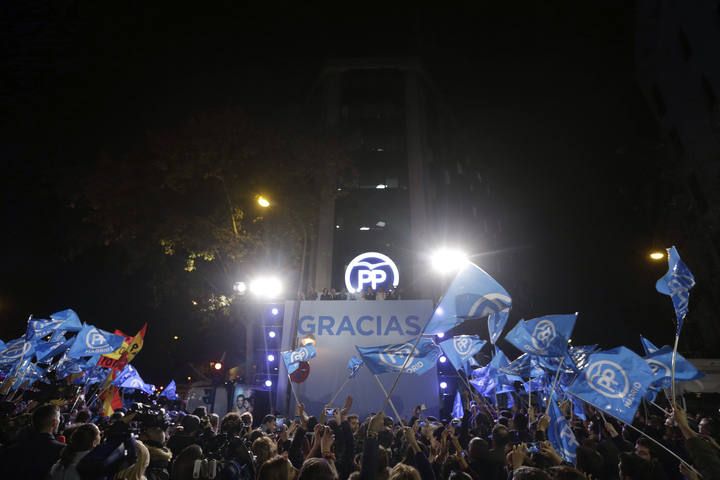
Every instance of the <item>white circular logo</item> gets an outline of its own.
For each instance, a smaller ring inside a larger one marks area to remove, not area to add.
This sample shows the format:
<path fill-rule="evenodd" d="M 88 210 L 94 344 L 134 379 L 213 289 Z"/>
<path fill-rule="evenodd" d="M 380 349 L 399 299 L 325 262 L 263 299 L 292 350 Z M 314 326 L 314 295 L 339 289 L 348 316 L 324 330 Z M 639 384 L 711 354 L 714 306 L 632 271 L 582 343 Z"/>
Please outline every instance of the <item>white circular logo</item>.
<path fill-rule="evenodd" d="M 538 350 L 545 351 L 550 346 L 552 342 L 557 336 L 555 325 L 551 320 L 541 320 L 535 327 L 532 333 L 531 338 L 533 346 Z"/>
<path fill-rule="evenodd" d="M 608 360 L 598 360 L 590 364 L 585 371 L 586 380 L 590 387 L 594 390 L 607 398 L 624 398 L 627 394 L 629 390 L 629 383 L 627 375 L 623 368 L 615 362 Z"/>
<path fill-rule="evenodd" d="M 19 358 L 25 355 L 29 351 L 32 346 L 30 342 L 19 342 L 12 346 L 7 348 L 3 353 L 3 357 L 12 359 L 13 358 Z"/>
<path fill-rule="evenodd" d="M 660 375 L 664 377 L 671 377 L 671 369 L 665 364 L 654 359 L 644 359 L 650 368 L 654 376 Z"/>
<path fill-rule="evenodd" d="M 85 339 L 85 343 L 87 347 L 91 349 L 98 348 L 103 346 L 107 343 L 105 337 L 99 332 L 97 328 L 92 328 L 87 332 Z"/>
<path fill-rule="evenodd" d="M 366 252 L 355 257 L 348 265 L 345 271 L 345 284 L 349 293 L 356 293 L 364 291 L 368 287 L 374 290 L 381 288 L 387 290 L 391 287 L 396 288 L 399 283 L 399 272 L 396 265 L 390 258 L 383 254 L 375 252 Z"/>
<path fill-rule="evenodd" d="M 460 336 L 453 337 L 453 345 L 457 353 L 462 356 L 466 356 L 470 353 L 472 348 L 473 342 L 471 337 L 467 335 L 462 335 Z"/>
<path fill-rule="evenodd" d="M 379 358 L 381 362 L 391 367 L 398 368 L 402 368 L 409 356 L 413 358 L 416 354 L 414 351 L 414 345 L 410 343 L 389 345 L 384 351 L 380 353 Z"/>
<path fill-rule="evenodd" d="M 300 349 L 292 352 L 291 355 L 291 363 L 294 363 L 304 361 L 309 356 L 308 352 L 306 348 L 302 348 Z"/>

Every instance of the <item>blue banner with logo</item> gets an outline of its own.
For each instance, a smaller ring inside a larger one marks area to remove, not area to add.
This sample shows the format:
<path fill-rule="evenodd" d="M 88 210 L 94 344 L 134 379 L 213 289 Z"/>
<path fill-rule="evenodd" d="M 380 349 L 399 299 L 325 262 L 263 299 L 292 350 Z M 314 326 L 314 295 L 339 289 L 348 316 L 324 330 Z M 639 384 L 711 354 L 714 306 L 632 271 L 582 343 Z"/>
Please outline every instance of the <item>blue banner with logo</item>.
<path fill-rule="evenodd" d="M 550 422 L 548 426 L 547 435 L 548 439 L 551 443 L 556 451 L 562 456 L 565 461 L 574 464 L 576 460 L 576 450 L 579 444 L 569 422 L 562 413 L 555 400 L 551 400 L 549 411 Z"/>
<path fill-rule="evenodd" d="M 107 332 L 91 325 L 85 325 L 80 331 L 67 354 L 72 358 L 77 358 L 110 353 L 118 349 L 123 343 L 124 337 Z"/>
<path fill-rule="evenodd" d="M 382 345 L 371 347 L 356 347 L 367 368 L 374 374 L 390 373 L 403 371 L 408 374 L 422 375 L 435 367 L 440 354 L 440 348 L 429 338 L 423 337 L 416 343 L 412 340 L 403 343 Z"/>
<path fill-rule="evenodd" d="M 572 395 L 606 412 L 627 423 L 631 423 L 645 393 L 655 379 L 652 371 L 644 359 L 625 347 L 618 347 L 613 349 L 593 354 L 589 358 L 588 365 L 566 391 Z"/>
<path fill-rule="evenodd" d="M 676 333 L 678 336 L 681 331 L 684 319 L 688 311 L 689 301 L 689 293 L 695 284 L 695 280 L 692 273 L 682 260 L 674 245 L 667 250 L 668 266 L 668 272 L 656 282 L 656 290 L 660 293 L 671 297 L 677 320 Z"/>
<path fill-rule="evenodd" d="M 299 367 L 299 362 L 306 362 L 313 358 L 315 358 L 317 354 L 316 350 L 312 344 L 308 344 L 293 351 L 289 351 L 281 352 L 284 363 L 288 374 L 294 373 Z"/>
<path fill-rule="evenodd" d="M 424 323 L 431 317 L 433 305 L 430 300 L 395 300 L 391 301 L 302 301 L 298 308 L 292 301 L 285 304 L 282 344 L 275 347 L 279 352 L 292 349 L 291 336 L 294 323 L 293 312 L 299 312 L 297 319 L 297 333 L 300 338 L 312 335 L 316 342 L 317 357 L 311 361 L 307 380 L 292 385 L 300 400 L 311 411 L 322 409 L 349 376 L 348 360 L 353 355 L 359 356 L 355 347 L 375 347 L 381 345 L 403 345 L 410 342 L 410 349 L 421 332 Z M 403 374 L 392 396 L 393 402 L 402 416 L 410 418 L 415 407 L 420 403 L 425 403 L 428 409 L 426 415 L 439 415 L 438 378 L 434 371 L 436 362 L 429 366 L 430 371 L 423 375 Z M 353 411 L 361 415 L 377 411 L 382 406 L 385 397 L 379 388 L 371 370 L 367 368 L 358 368 L 354 377 L 344 388 L 342 395 L 351 395 L 355 401 Z M 278 405 L 285 405 L 285 399 L 289 389 L 286 375 L 278 375 Z M 397 374 L 390 373 L 379 378 L 389 387 Z M 394 367 L 401 355 L 382 357 Z"/>
<path fill-rule="evenodd" d="M 537 318 L 527 321 L 521 319 L 510 332 L 504 338 L 521 351 L 538 356 L 564 356 L 567 351 L 568 345 L 576 320 L 578 314 L 563 314 L 561 315 L 550 315 Z"/>
<path fill-rule="evenodd" d="M 51 319 L 55 321 L 61 321 L 62 323 L 60 329 L 65 331 L 72 332 L 79 332 L 83 326 L 78 316 L 74 310 L 70 309 L 67 309 L 62 311 L 56 312 L 50 315 Z"/>
<path fill-rule="evenodd" d="M 347 365 L 347 369 L 349 372 L 349 378 L 354 378 L 359 371 L 359 369 L 363 366 L 364 362 L 355 356 L 352 356 L 349 360 Z"/>
<path fill-rule="evenodd" d="M 512 300 L 508 292 L 494 279 L 486 272 L 473 263 L 468 263 L 454 278 L 441 300 L 425 330 L 426 334 L 434 335 L 445 332 L 460 324 L 469 318 L 479 318 L 511 308 Z"/>
<path fill-rule="evenodd" d="M 176 391 L 176 384 L 174 380 L 171 380 L 171 381 L 159 396 L 161 397 L 165 397 L 172 401 L 177 400 L 178 398 Z"/>
<path fill-rule="evenodd" d="M 509 316 L 509 310 L 505 310 L 493 313 L 488 316 L 488 327 L 489 337 L 492 344 L 495 344 L 500 337 L 504 328 L 507 323 Z"/>
<path fill-rule="evenodd" d="M 644 357 L 648 365 L 653 372 L 654 376 L 653 386 L 660 388 L 669 388 L 672 382 L 671 377 L 672 354 L 673 348 L 666 346 Z M 676 362 L 675 377 L 676 381 L 689 381 L 701 378 L 704 376 L 695 366 L 681 355 L 677 353 Z"/>
<path fill-rule="evenodd" d="M 459 335 L 451 338 L 440 343 L 440 346 L 448 359 L 456 370 L 461 370 L 468 361 L 483 348 L 486 342 L 482 340 L 476 335 Z"/>

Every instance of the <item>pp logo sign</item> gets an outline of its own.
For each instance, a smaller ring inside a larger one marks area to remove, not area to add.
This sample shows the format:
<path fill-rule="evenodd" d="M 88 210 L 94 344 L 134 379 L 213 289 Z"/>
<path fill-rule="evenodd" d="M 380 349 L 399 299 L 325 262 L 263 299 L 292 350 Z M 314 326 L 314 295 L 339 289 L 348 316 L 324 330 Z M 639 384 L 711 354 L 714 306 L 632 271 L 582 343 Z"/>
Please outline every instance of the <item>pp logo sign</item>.
<path fill-rule="evenodd" d="M 99 332 L 96 328 L 92 328 L 94 329 L 89 330 L 85 338 L 85 343 L 88 348 L 93 349 L 103 347 L 107 342 L 103 334 Z"/>
<path fill-rule="evenodd" d="M 665 364 L 659 361 L 652 359 L 646 359 L 646 362 L 650 368 L 652 372 L 655 377 L 661 376 L 662 377 L 671 377 L 671 369 Z"/>
<path fill-rule="evenodd" d="M 473 344 L 472 338 L 466 335 L 459 336 L 453 337 L 453 345 L 456 352 L 461 356 L 466 356 L 471 352 Z"/>
<path fill-rule="evenodd" d="M 553 341 L 557 336 L 557 334 L 554 323 L 548 320 L 541 320 L 535 327 L 532 333 L 532 344 L 537 350 L 546 351 Z"/>
<path fill-rule="evenodd" d="M 621 366 L 614 362 L 609 360 L 599 360 L 590 364 L 585 371 L 586 379 L 589 386 L 594 390 L 607 398 L 623 398 L 628 394 L 630 385 L 626 372 Z"/>
<path fill-rule="evenodd" d="M 390 258 L 383 254 L 375 252 L 366 252 L 354 258 L 347 267 L 345 273 L 345 283 L 347 290 L 351 293 L 363 292 L 368 286 L 375 291 L 379 288 L 383 288 L 387 290 L 390 286 L 397 287 L 399 283 L 399 272 L 396 265 Z"/>
<path fill-rule="evenodd" d="M 398 344 L 389 346 L 380 354 L 380 361 L 388 366 L 398 368 L 402 368 L 409 356 L 411 357 L 411 362 L 414 355 L 414 345 L 410 343 L 406 343 L 402 344 Z"/>
<path fill-rule="evenodd" d="M 31 349 L 32 345 L 30 342 L 18 342 L 18 343 L 8 348 L 3 352 L 2 356 L 8 359 L 13 359 L 22 357 Z"/>
<path fill-rule="evenodd" d="M 309 353 L 306 348 L 302 348 L 300 349 L 292 352 L 291 355 L 291 362 L 293 363 L 305 361 L 309 357 Z"/>

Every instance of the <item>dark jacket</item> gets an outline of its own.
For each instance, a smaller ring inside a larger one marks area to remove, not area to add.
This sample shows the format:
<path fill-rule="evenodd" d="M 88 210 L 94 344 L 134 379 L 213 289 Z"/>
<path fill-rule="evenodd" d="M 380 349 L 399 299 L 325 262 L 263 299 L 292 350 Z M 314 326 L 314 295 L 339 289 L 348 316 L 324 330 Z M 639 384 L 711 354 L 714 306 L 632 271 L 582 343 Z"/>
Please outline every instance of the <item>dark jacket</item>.
<path fill-rule="evenodd" d="M 690 438 L 686 439 L 685 444 L 691 458 L 693 466 L 700 472 L 704 479 L 720 479 L 720 451 L 706 440 L 700 436 Z"/>
<path fill-rule="evenodd" d="M 3 454 L 1 478 L 22 480 L 26 479 L 31 480 L 43 479 L 48 475 L 52 466 L 59 458 L 65 444 L 58 442 L 52 434 L 33 432 L 28 438 L 15 445 L 8 447 Z"/>

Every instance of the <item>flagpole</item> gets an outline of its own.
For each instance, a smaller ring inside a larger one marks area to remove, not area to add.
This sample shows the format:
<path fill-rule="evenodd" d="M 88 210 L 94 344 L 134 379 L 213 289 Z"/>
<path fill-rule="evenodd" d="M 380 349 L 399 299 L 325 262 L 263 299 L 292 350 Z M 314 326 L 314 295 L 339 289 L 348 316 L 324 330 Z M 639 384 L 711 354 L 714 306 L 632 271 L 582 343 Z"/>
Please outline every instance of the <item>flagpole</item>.
<path fill-rule="evenodd" d="M 402 426 L 405 426 L 404 423 L 393 402 L 390 399 L 389 404 L 393 412 Z M 387 400 L 388 399 L 390 398 L 385 388 L 379 379 L 377 375 L 373 375 L 380 388 L 386 396 Z"/>
<path fill-rule="evenodd" d="M 297 405 L 301 404 L 300 403 L 300 402 L 293 386 L 293 383 L 289 373 L 288 375 L 288 379 L 290 386 L 290 388 L 292 392 Z"/>
<path fill-rule="evenodd" d="M 676 388 L 675 381 L 676 363 L 676 359 L 679 341 L 679 332 L 676 331 L 674 346 L 671 359 L 671 407 L 675 408 L 676 404 Z"/>
<path fill-rule="evenodd" d="M 548 415 L 551 403 L 550 402 L 552 401 L 556 386 L 559 379 L 559 375 L 565 358 L 563 356 L 557 369 L 555 377 L 549 396 L 546 408 L 545 415 Z"/>
<path fill-rule="evenodd" d="M 343 384 L 340 387 L 333 396 L 328 403 L 330 405 L 334 404 L 333 403 L 352 377 L 347 377 Z"/>
<path fill-rule="evenodd" d="M 387 406 L 390 400 L 390 396 L 395 390 L 401 376 L 404 372 L 409 362 L 413 358 L 418 345 L 425 331 L 425 328 L 430 321 L 429 319 L 418 336 L 413 346 L 413 350 L 408 354 L 398 374 L 395 379 L 393 384 L 390 389 L 389 393 L 386 393 L 386 399 L 384 403 L 383 409 Z"/>

